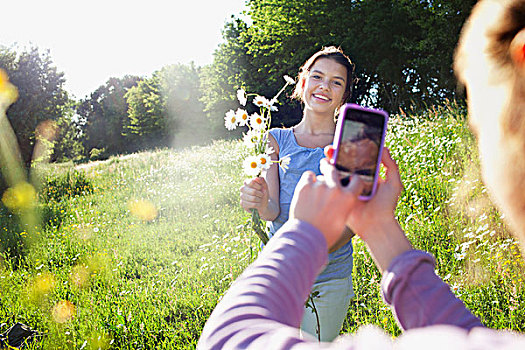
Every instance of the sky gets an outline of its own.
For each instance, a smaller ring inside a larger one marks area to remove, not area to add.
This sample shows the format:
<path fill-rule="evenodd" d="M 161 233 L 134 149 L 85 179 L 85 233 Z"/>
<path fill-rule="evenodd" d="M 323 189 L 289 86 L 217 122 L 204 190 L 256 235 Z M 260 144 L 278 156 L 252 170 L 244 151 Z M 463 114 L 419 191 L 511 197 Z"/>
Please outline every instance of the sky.
<path fill-rule="evenodd" d="M 234 15 L 239 16 L 246 9 L 245 0 L 152 0 L 145 1 L 127 0 L 12 0 L 3 2 L 1 7 L 2 13 L 0 36 L 0 45 L 11 47 L 16 44 L 15 52 L 35 45 L 42 50 L 49 49 L 51 58 L 58 70 L 65 73 L 66 82 L 65 87 L 77 99 L 83 98 L 105 83 L 111 77 L 121 77 L 127 74 L 147 77 L 164 66 L 177 63 L 187 64 L 192 61 L 199 66 L 211 63 L 213 59 L 212 54 L 222 40 L 221 32 L 226 22 Z"/>

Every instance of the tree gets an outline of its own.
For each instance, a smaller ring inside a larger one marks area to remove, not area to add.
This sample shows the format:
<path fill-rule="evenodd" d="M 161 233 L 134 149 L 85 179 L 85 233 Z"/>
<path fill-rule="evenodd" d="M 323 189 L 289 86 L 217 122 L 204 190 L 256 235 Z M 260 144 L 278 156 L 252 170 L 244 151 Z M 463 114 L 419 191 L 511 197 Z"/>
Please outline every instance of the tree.
<path fill-rule="evenodd" d="M 51 59 L 48 51 L 42 53 L 34 47 L 18 54 L 11 49 L 5 48 L 0 48 L 0 68 L 4 69 L 10 77 L 10 81 L 18 88 L 19 98 L 7 111 L 8 118 L 15 132 L 20 148 L 23 161 L 29 166 L 33 156 L 33 150 L 35 143 L 35 131 L 38 125 L 47 120 L 56 121 L 71 111 L 70 99 L 64 88 L 65 79 L 63 72 L 58 72 Z"/>
<path fill-rule="evenodd" d="M 353 87 L 353 101 L 384 108 L 391 112 L 396 112 L 401 108 L 422 108 L 455 97 L 455 80 L 451 66 L 453 53 L 462 24 L 476 1 L 442 0 L 415 1 L 403 0 L 313 0 L 306 2 L 299 0 L 248 0 L 250 25 L 236 21 L 234 28 L 238 31 L 233 35 L 229 35 L 233 23 L 227 23 L 224 36 L 226 43 L 219 49 L 220 63 L 233 61 L 232 55 L 242 55 L 235 60 L 250 63 L 239 69 L 255 88 L 255 91 L 275 90 L 283 74 L 295 74 L 302 63 L 315 52 L 327 45 L 340 46 L 356 64 L 356 80 Z M 237 50 L 224 50 L 223 47 L 235 47 Z M 222 96 L 223 101 L 230 101 L 230 96 Z M 208 96 L 214 92 L 207 92 Z"/>
<path fill-rule="evenodd" d="M 203 112 L 203 106 L 200 100 L 200 70 L 192 64 L 188 65 L 177 64 L 164 67 L 159 71 L 154 72 L 151 78 L 140 81 L 137 85 L 129 90 L 125 96 L 129 106 L 125 135 L 143 148 L 170 146 L 180 146 L 198 143 L 206 139 L 208 127 Z"/>
<path fill-rule="evenodd" d="M 127 75 L 122 78 L 111 78 L 103 85 L 98 88 L 87 98 L 81 101 L 77 107 L 77 113 L 81 119 L 83 138 L 83 142 L 85 150 L 88 154 L 94 148 L 103 149 L 105 155 L 117 154 L 135 150 L 125 137 L 125 124 L 128 118 L 127 114 L 129 106 L 124 96 L 132 87 L 136 86 L 142 78 Z"/>

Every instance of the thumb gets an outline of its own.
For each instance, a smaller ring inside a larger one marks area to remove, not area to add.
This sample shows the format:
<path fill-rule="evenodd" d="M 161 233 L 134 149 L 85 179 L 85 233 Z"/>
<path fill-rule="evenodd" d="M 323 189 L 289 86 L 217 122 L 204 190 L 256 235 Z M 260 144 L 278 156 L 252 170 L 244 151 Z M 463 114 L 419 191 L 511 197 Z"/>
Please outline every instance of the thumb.
<path fill-rule="evenodd" d="M 358 175 L 353 175 L 350 177 L 350 181 L 349 183 L 344 189 L 347 193 L 351 194 L 355 199 L 361 194 L 365 185 L 364 183 Z"/>

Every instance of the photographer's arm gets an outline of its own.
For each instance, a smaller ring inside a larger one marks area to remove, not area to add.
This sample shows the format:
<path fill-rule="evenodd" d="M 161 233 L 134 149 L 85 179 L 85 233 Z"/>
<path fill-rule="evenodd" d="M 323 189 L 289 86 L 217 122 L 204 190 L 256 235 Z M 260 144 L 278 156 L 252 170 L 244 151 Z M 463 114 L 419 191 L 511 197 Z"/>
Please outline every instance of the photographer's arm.
<path fill-rule="evenodd" d="M 402 328 L 407 329 L 440 324 L 454 325 L 467 330 L 482 325 L 450 290 L 449 286 L 440 279 L 435 273 L 435 261 L 429 254 L 413 249 L 396 219 L 394 213 L 402 187 L 398 167 L 391 157 L 386 147 L 383 152 L 382 162 L 386 169 L 386 178 L 379 181 L 378 191 L 370 201 L 355 203 L 346 223 L 363 239 L 383 276 L 382 286 L 384 299 L 392 306 Z M 321 170 L 325 173 L 331 173 L 333 167 L 324 161 Z M 333 149 L 327 148 L 326 153 L 330 159 Z"/>

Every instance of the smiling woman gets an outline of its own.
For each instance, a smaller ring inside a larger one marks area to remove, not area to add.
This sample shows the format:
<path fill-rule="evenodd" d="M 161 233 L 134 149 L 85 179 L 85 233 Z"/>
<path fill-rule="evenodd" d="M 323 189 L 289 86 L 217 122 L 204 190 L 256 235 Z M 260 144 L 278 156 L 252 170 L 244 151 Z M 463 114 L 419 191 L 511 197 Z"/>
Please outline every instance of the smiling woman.
<path fill-rule="evenodd" d="M 29 0 L 8 1 L 2 5 L 2 10 L 10 15 L 3 18 L 1 45 L 35 45 L 43 49 L 49 49 L 59 69 L 66 73 L 67 87 L 77 97 L 85 96 L 102 84 L 109 78 L 127 75 L 146 75 L 169 64 L 194 62 L 199 65 L 211 63 L 213 53 L 221 39 L 221 30 L 231 15 L 239 15 L 245 8 L 245 0 L 230 0 L 218 1 L 208 0 L 196 2 L 178 2 L 155 0 L 145 2 L 131 2 L 122 0 L 108 1 L 99 0 L 78 2 L 63 0 L 52 0 L 44 2 L 37 2 Z"/>
<path fill-rule="evenodd" d="M 285 170 L 273 165 L 260 177 L 247 180 L 241 190 L 241 204 L 246 211 L 257 209 L 263 219 L 269 221 L 270 232 L 272 236 L 287 220 L 293 192 L 302 174 L 308 170 L 320 174 L 319 161 L 324 157 L 323 148 L 332 143 L 335 127 L 335 115 L 337 110 L 350 96 L 352 81 L 353 65 L 340 49 L 333 47 L 327 47 L 318 52 L 305 62 L 301 69 L 293 96 L 304 103 L 303 117 L 300 123 L 292 128 L 269 130 L 269 144 L 276 151 L 270 155 L 274 162 L 281 160 L 286 156 L 290 157 L 289 169 Z M 317 295 L 313 303 L 309 302 L 312 308 L 307 308 L 300 328 L 306 333 L 316 336 L 321 340 L 332 340 L 337 336 L 340 330 L 353 293 L 351 276 L 353 247 L 350 234 L 346 233 L 331 251 L 329 264 L 318 276 L 312 290 L 312 295 Z"/>

